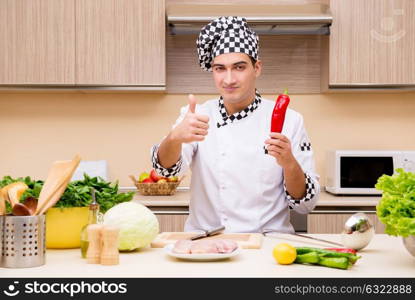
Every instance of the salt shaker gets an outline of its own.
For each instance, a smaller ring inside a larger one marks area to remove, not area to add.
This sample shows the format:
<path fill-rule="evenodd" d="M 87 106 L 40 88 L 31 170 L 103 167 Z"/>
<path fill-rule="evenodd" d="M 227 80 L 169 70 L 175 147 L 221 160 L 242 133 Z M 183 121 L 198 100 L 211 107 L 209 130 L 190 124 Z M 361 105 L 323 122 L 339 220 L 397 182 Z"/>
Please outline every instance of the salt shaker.
<path fill-rule="evenodd" d="M 92 264 L 100 264 L 101 248 L 102 248 L 101 233 L 103 225 L 97 224 L 92 224 L 87 226 L 87 231 L 89 242 L 89 243 L 86 255 L 87 263 Z"/>
<path fill-rule="evenodd" d="M 101 253 L 100 261 L 102 265 L 114 265 L 119 264 L 118 238 L 119 234 L 119 229 L 120 228 L 108 225 L 105 225 L 102 230 L 102 245 L 103 245 Z"/>

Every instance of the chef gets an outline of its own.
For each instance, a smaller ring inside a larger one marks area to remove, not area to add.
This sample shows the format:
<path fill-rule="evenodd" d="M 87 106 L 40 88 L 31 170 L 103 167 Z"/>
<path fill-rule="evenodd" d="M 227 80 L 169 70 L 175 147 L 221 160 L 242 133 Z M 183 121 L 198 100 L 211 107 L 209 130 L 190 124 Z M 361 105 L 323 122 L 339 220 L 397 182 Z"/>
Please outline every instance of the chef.
<path fill-rule="evenodd" d="M 183 175 L 190 167 L 192 172 L 190 188 L 191 195 L 189 207 L 189 216 L 185 224 L 185 231 L 209 230 L 221 226 L 225 226 L 225 232 L 255 232 L 274 231 L 288 233 L 294 233 L 290 220 L 290 208 L 304 215 L 314 208 L 320 191 L 319 178 L 315 171 L 312 147 L 304 126 L 303 116 L 291 109 L 287 110 L 282 133 L 270 133 L 271 118 L 275 102 L 264 98 L 255 87 L 256 80 L 261 74 L 262 64 L 258 57 L 258 36 L 248 25 L 245 19 L 240 17 L 220 17 L 202 28 L 196 43 L 200 66 L 203 70 L 211 72 L 220 97 L 198 105 L 194 96 L 189 94 L 189 105 L 181 109 L 180 115 L 167 136 L 157 145 L 152 147 L 152 165 L 159 175 L 167 177 Z"/>

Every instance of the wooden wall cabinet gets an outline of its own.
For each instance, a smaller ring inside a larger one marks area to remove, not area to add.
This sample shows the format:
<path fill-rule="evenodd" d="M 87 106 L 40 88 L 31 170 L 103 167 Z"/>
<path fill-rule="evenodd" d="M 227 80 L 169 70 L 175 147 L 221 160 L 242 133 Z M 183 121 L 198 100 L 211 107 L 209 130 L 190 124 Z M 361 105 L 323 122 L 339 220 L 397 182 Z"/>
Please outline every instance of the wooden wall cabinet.
<path fill-rule="evenodd" d="M 165 15 L 164 0 L 76 0 L 76 71 L 76 80 L 78 84 L 87 85 L 130 85 L 165 86 Z"/>
<path fill-rule="evenodd" d="M 165 87 L 165 7 L 164 0 L 9 0 L 2 0 L 0 14 L 0 85 L 28 85 L 89 86 L 141 86 L 158 88 Z"/>
<path fill-rule="evenodd" d="M 344 213 L 327 212 L 323 213 L 309 213 L 308 218 L 307 233 L 324 234 L 328 233 L 335 234 L 339 234 L 342 232 L 345 223 L 348 218 L 354 214 L 352 213 Z M 367 212 L 368 216 L 375 228 L 375 233 L 384 233 L 384 226 L 379 220 L 375 212 L 371 213 Z"/>
<path fill-rule="evenodd" d="M 0 84 L 9 85 L 34 85 L 38 84 L 55 85 L 75 85 L 75 2 L 71 0 L 2 0 L 0 4 Z"/>
<path fill-rule="evenodd" d="M 415 12 L 415 0 L 330 0 L 330 9 L 334 19 L 331 28 L 329 51 L 329 87 L 378 86 L 382 87 L 415 85 L 415 20 L 413 16 Z"/>

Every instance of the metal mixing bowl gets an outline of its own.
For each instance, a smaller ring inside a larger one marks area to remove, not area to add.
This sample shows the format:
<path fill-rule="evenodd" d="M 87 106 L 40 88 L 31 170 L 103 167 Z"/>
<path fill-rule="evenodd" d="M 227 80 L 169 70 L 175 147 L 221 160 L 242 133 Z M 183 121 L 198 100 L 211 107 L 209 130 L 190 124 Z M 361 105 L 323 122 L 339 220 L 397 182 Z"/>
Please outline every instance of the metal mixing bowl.
<path fill-rule="evenodd" d="M 346 221 L 342 235 L 341 233 L 342 243 L 345 247 L 351 248 L 356 250 L 360 250 L 367 246 L 373 237 L 375 232 L 374 228 L 371 222 L 366 214 L 362 213 L 355 213 Z"/>
<path fill-rule="evenodd" d="M 403 238 L 403 242 L 405 247 L 410 254 L 415 257 L 415 235 L 412 235 L 405 238 Z"/>

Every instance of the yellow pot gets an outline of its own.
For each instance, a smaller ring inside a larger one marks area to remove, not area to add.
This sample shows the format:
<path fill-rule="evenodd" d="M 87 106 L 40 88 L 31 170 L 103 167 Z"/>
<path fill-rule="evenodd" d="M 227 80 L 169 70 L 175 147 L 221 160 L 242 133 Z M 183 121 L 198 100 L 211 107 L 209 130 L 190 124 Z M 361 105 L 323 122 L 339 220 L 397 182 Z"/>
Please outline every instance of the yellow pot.
<path fill-rule="evenodd" d="M 46 248 L 80 248 L 80 236 L 81 230 L 88 222 L 89 207 L 70 207 L 66 208 L 49 208 L 46 214 Z"/>

